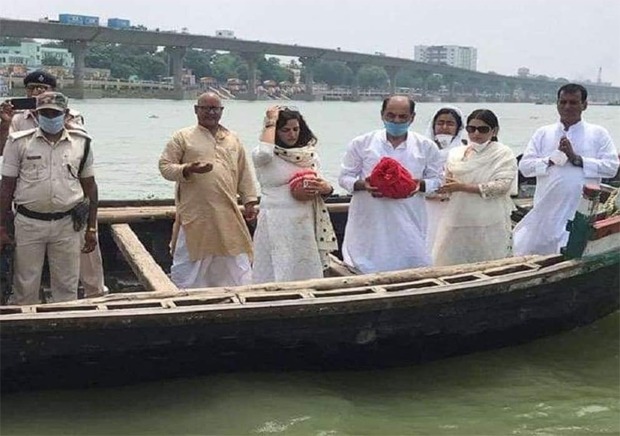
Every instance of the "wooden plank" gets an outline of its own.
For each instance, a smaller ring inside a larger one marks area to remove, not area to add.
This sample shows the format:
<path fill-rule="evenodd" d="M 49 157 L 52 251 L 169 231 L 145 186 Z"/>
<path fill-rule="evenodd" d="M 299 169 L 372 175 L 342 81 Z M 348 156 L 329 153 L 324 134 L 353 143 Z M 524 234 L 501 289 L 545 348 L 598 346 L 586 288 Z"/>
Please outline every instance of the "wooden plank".
<path fill-rule="evenodd" d="M 111 233 L 114 240 L 132 269 L 142 284 L 150 291 L 167 292 L 174 292 L 179 290 L 172 282 L 148 252 L 128 224 L 113 224 L 111 227 Z"/>
<path fill-rule="evenodd" d="M 620 233 L 620 216 L 615 216 L 598 221 L 593 224 L 594 231 L 591 240 L 601 239 L 602 238 L 616 233 Z"/>

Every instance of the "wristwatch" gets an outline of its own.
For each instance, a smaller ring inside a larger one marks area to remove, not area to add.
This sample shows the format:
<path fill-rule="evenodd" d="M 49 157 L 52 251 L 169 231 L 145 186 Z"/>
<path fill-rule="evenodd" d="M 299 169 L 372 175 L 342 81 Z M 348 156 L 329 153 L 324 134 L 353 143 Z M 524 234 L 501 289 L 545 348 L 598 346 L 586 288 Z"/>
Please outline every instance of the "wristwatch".
<path fill-rule="evenodd" d="M 571 160 L 571 164 L 575 166 L 582 167 L 583 167 L 583 160 L 581 156 L 577 155 L 572 159 Z"/>

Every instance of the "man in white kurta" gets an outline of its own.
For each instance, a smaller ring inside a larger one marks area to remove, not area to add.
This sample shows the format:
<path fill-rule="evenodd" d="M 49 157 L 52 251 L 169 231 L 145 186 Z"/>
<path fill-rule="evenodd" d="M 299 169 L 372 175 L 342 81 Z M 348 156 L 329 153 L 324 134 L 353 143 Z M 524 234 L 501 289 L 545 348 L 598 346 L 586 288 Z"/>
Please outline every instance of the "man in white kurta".
<path fill-rule="evenodd" d="M 513 251 L 515 255 L 539 254 L 543 255 L 559 253 L 561 248 L 566 245 L 568 238 L 566 227 L 568 221 L 572 220 L 577 209 L 583 186 L 587 184 L 599 185 L 601 178 L 614 177 L 619 167 L 618 152 L 608 132 L 603 127 L 585 122 L 580 116 L 587 107 L 587 90 L 580 85 L 566 84 L 558 92 L 557 108 L 560 116 L 560 121 L 554 124 L 542 127 L 536 131 L 527 146 L 519 165 L 520 170 L 525 177 L 537 177 L 537 183 L 534 198 L 534 207 L 514 229 L 513 240 Z"/>
<path fill-rule="evenodd" d="M 420 192 L 434 192 L 441 184 L 441 159 L 437 146 L 430 140 L 407 129 L 415 117 L 415 104 L 408 97 L 394 96 L 384 101 L 381 113 L 385 128 L 371 132 L 353 139 L 347 148 L 342 164 L 339 180 L 340 186 L 353 194 L 350 206 L 342 251 L 345 262 L 365 273 L 397 270 L 431 265 L 431 259 L 426 244 L 426 214 L 424 196 L 414 192 L 409 198 L 397 199 L 381 197 L 376 190 L 367 180 L 376 164 L 385 156 L 395 159 L 409 171 L 413 178 L 420 180 Z"/>

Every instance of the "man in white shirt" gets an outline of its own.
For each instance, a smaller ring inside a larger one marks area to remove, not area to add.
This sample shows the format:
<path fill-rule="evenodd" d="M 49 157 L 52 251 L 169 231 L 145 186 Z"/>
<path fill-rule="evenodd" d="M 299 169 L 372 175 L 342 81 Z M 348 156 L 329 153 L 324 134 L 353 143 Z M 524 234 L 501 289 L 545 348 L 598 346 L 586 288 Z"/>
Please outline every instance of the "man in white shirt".
<path fill-rule="evenodd" d="M 566 84 L 559 89 L 557 97 L 557 109 L 560 116 L 559 122 L 537 129 L 526 148 L 518 168 L 525 177 L 536 177 L 537 183 L 534 199 L 534 207 L 514 229 L 513 238 L 513 251 L 515 255 L 540 254 L 544 255 L 558 253 L 568 240 L 567 222 L 573 218 L 577 209 L 583 186 L 587 184 L 599 184 L 602 178 L 614 177 L 619 167 L 618 152 L 607 130 L 600 126 L 588 123 L 582 120 L 582 113 L 587 107 L 587 91 L 583 86 L 576 84 Z"/>
<path fill-rule="evenodd" d="M 340 186 L 353 194 L 350 206 L 342 252 L 345 262 L 364 273 L 397 270 L 431 265 L 431 260 L 426 245 L 426 211 L 423 196 L 416 191 L 407 198 L 397 199 L 383 197 L 368 181 L 370 174 L 381 158 L 387 156 L 396 160 L 407 169 L 413 178 L 420 180 L 419 192 L 433 192 L 441 185 L 441 159 L 437 146 L 429 139 L 408 130 L 415 117 L 415 102 L 406 96 L 390 96 L 383 101 L 381 116 L 385 128 L 373 131 L 353 139 L 347 148 L 342 164 L 339 179 Z"/>

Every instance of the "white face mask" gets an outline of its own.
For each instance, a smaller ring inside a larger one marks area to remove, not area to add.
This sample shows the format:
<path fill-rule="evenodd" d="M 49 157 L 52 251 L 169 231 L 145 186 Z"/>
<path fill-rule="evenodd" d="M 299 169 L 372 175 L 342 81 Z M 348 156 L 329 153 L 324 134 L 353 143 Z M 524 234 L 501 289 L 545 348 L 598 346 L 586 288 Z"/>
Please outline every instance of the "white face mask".
<path fill-rule="evenodd" d="M 439 144 L 441 148 L 445 148 L 449 146 L 453 140 L 453 136 L 448 134 L 437 134 L 436 136 L 435 134 L 435 139 Z"/>
<path fill-rule="evenodd" d="M 471 141 L 468 142 L 468 145 L 478 153 L 482 151 L 491 141 L 492 140 L 489 140 L 481 144 Z"/>

